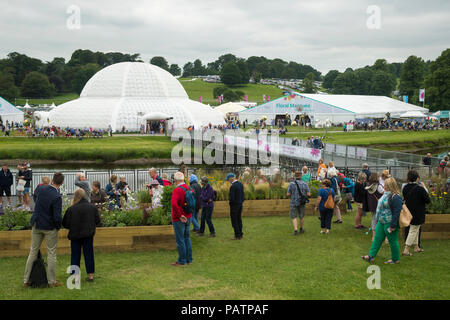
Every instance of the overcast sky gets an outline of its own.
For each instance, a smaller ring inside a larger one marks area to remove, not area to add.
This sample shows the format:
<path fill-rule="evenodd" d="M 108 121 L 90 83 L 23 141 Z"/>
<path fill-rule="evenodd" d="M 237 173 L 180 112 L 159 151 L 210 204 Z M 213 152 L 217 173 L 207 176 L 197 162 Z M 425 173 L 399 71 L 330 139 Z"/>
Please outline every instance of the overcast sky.
<path fill-rule="evenodd" d="M 55 57 L 64 57 L 67 61 L 73 51 L 80 48 L 106 52 L 140 53 L 143 60 L 148 62 L 151 57 L 158 55 L 165 56 L 169 63 L 178 63 L 181 67 L 187 62 L 199 58 L 205 63 L 216 60 L 221 54 L 230 53 L 246 58 L 253 55 L 299 62 L 311 65 L 323 73 L 333 69 L 343 71 L 348 67 L 356 68 L 371 64 L 378 58 L 384 58 L 391 62 L 401 62 L 411 55 L 416 55 L 428 60 L 435 60 L 443 50 L 450 47 L 450 0 L 344 0 L 271 0 L 155 0 L 76 0 L 64 1 L 22 0 L 10 1 L 2 0 L 0 15 L 0 57 L 4 57 L 10 52 L 16 51 L 47 61 Z M 74 22 L 66 11 L 73 4 L 80 9 L 80 29 L 69 29 L 66 21 Z M 381 10 L 380 29 L 368 29 L 367 20 L 374 26 L 373 13 L 368 15 L 367 10 L 370 5 L 375 5 Z"/>

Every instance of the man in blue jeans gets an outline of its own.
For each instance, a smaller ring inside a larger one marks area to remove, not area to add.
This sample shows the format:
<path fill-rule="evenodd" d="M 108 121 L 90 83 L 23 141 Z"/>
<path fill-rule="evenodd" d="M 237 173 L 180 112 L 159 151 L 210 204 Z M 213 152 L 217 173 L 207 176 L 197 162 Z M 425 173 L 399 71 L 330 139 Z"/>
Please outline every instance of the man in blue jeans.
<path fill-rule="evenodd" d="M 192 213 L 186 213 L 184 209 L 185 203 L 185 196 L 186 192 L 189 188 L 184 181 L 184 174 L 181 172 L 176 172 L 174 176 L 176 187 L 173 191 L 171 200 L 172 210 L 172 223 L 176 239 L 176 243 L 178 252 L 178 260 L 170 265 L 175 266 L 183 266 L 192 263 L 193 260 L 192 255 L 192 249 L 190 237 L 190 224 L 192 217 Z"/>

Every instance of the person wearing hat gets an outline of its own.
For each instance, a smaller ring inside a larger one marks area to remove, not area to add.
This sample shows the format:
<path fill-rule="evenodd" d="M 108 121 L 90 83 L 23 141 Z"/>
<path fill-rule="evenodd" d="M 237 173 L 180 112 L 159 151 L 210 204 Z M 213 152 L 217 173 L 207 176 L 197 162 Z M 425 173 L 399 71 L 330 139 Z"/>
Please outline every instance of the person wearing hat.
<path fill-rule="evenodd" d="M 198 179 L 196 175 L 192 174 L 190 176 L 189 183 L 190 187 L 194 194 L 195 202 L 195 211 L 192 216 L 193 232 L 197 233 L 200 231 L 200 227 L 198 221 L 198 214 L 200 209 L 200 205 L 201 199 L 200 200 L 201 187 L 198 183 Z"/>
<path fill-rule="evenodd" d="M 155 179 L 151 181 L 151 186 L 152 186 L 151 190 L 152 194 L 152 209 L 159 208 L 157 207 L 162 207 L 162 205 L 161 203 L 164 186 L 160 185 L 159 181 Z"/>
<path fill-rule="evenodd" d="M 244 200 L 244 192 L 243 185 L 236 178 L 235 173 L 230 173 L 226 176 L 226 180 L 230 182 L 231 184 L 229 195 L 230 215 L 232 226 L 234 230 L 235 236 L 232 240 L 238 240 L 242 239 L 243 235 L 242 230 L 242 208 Z"/>
<path fill-rule="evenodd" d="M 215 237 L 215 230 L 214 226 L 212 222 L 212 215 L 214 207 L 214 196 L 215 192 L 209 182 L 208 178 L 205 176 L 201 178 L 201 182 L 202 186 L 200 195 L 202 211 L 201 220 L 200 230 L 198 234 L 200 236 L 204 235 L 205 225 L 205 221 L 208 225 L 210 233 L 210 237 Z"/>

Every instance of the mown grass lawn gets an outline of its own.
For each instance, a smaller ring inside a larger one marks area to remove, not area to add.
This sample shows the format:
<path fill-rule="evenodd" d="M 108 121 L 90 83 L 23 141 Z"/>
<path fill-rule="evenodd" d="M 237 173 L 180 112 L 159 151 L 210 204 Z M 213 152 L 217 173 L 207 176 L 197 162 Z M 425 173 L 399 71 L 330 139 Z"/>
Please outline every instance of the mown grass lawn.
<path fill-rule="evenodd" d="M 189 98 L 193 100 L 199 101 L 199 97 L 202 96 L 203 103 L 208 103 L 212 105 L 218 105 L 218 100 L 213 98 L 213 91 L 215 87 L 224 86 L 223 84 L 219 83 L 210 83 L 197 79 L 193 81 L 189 81 L 193 78 L 183 78 L 179 79 L 184 88 L 188 94 Z M 283 91 L 276 86 L 259 84 L 249 84 L 244 85 L 230 88 L 233 90 L 239 90 L 244 92 L 248 97 L 248 101 L 262 103 L 263 95 L 270 96 L 271 100 L 281 97 Z"/>
<path fill-rule="evenodd" d="M 170 158 L 172 149 L 176 142 L 172 142 L 169 137 L 127 136 L 123 137 L 117 136 L 109 137 L 105 137 L 101 139 L 86 138 L 81 141 L 74 138 L 69 139 L 61 138 L 50 139 L 40 138 L 8 137 L 10 138 L 0 138 L 0 159 L 28 159 L 61 160 L 67 161 L 74 160 L 94 160 L 106 162 L 122 159 L 153 158 L 164 159 Z"/>
<path fill-rule="evenodd" d="M 435 131 L 423 131 L 419 132 L 411 131 L 397 131 L 393 132 L 389 131 L 355 132 L 330 132 L 326 134 L 325 142 L 339 144 L 365 146 L 376 145 L 385 146 L 385 148 L 390 149 L 392 144 L 408 143 L 425 144 L 447 145 L 450 140 L 450 130 L 437 130 Z M 303 133 L 303 128 L 299 131 L 298 127 L 289 127 L 288 134 L 283 136 L 288 138 L 298 137 L 302 139 L 306 139 L 312 136 L 322 136 L 325 134 L 324 130 Z"/>
<path fill-rule="evenodd" d="M 292 228 L 289 217 L 244 218 L 243 222 L 245 238 L 241 241 L 231 241 L 232 231 L 229 219 L 215 219 L 217 238 L 192 236 L 194 264 L 184 267 L 173 267 L 168 264 L 176 260 L 177 251 L 96 254 L 96 280 L 93 284 L 82 281 L 80 290 L 70 290 L 65 287 L 46 289 L 23 288 L 22 283 L 26 257 L 0 258 L 0 299 L 296 299 L 448 299 L 450 295 L 450 246 L 448 240 L 424 240 L 422 244 L 425 252 L 411 257 L 403 257 L 399 265 L 384 265 L 383 262 L 389 258 L 389 248 L 384 244 L 375 263 L 381 268 L 381 290 L 369 290 L 366 285 L 368 264 L 359 257 L 369 251 L 371 236 L 353 228 L 354 214 L 346 214 L 342 225 L 332 225 L 331 235 L 319 234 L 320 226 L 316 216 L 307 216 L 305 224 L 306 233 L 294 238 Z M 58 256 L 57 279 L 65 283 L 67 277 L 65 270 L 70 264 L 70 255 Z M 363 224 L 370 225 L 370 216 L 364 218 Z"/>

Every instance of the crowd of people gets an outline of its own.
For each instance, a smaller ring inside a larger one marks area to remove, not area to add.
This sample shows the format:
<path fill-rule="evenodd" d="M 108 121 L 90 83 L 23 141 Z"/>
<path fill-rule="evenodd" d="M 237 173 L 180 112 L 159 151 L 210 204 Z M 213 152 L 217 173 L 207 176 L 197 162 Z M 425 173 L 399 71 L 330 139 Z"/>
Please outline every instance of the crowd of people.
<path fill-rule="evenodd" d="M 399 263 L 401 255 L 412 256 L 411 249 L 416 253 L 423 252 L 420 242 L 420 227 L 425 221 L 425 207 L 430 201 L 427 188 L 415 170 L 409 170 L 406 182 L 400 189 L 396 180 L 385 170 L 380 173 L 371 171 L 368 165 L 364 164 L 355 181 L 345 176 L 330 161 L 326 167 L 322 159 L 317 168 L 316 178 L 322 184 L 313 208 L 319 212 L 320 234 L 330 234 L 334 217 L 334 224 L 341 224 L 343 218 L 338 204 L 344 200 L 350 212 L 356 204 L 355 229 L 372 231 L 372 244 L 368 254 L 361 257 L 368 262 L 373 262 L 383 242 L 389 243 L 392 258 L 385 262 L 391 264 Z M 35 206 L 31 220 L 32 228 L 32 236 L 31 247 L 24 274 L 24 286 L 29 286 L 31 268 L 42 242 L 46 239 L 48 250 L 48 282 L 51 287 L 61 285 L 56 280 L 56 251 L 58 230 L 63 227 L 69 229 L 68 236 L 71 242 L 71 264 L 79 267 L 82 249 L 88 275 L 87 281 L 93 281 L 95 270 L 93 239 L 96 227 L 101 224 L 100 205 L 112 209 L 126 205 L 129 187 L 124 177 L 111 176 L 110 181 L 103 190 L 99 181 L 89 182 L 82 172 L 77 174 L 75 184 L 78 188 L 75 192 L 71 205 L 62 217 L 62 201 L 59 189 L 63 185 L 64 177 L 61 173 L 55 173 L 52 179 L 44 177 L 41 184 L 34 191 Z M 183 164 L 170 180 L 165 173 L 159 176 L 155 167 L 149 170 L 150 182 L 146 185 L 152 196 L 152 209 L 161 207 L 162 192 L 166 186 L 174 185 L 171 201 L 171 218 L 179 258 L 171 265 L 181 266 L 193 263 L 193 255 L 191 239 L 192 232 L 200 237 L 204 235 L 208 225 L 209 237 L 216 237 L 216 232 L 212 218 L 217 195 L 206 176 L 199 178 L 195 174 L 187 175 L 186 168 Z M 244 192 L 244 184 L 250 183 L 254 184 L 269 183 L 273 186 L 282 181 L 280 171 L 276 168 L 271 178 L 264 177 L 260 168 L 253 173 L 250 168 L 246 168 L 240 176 L 230 173 L 224 179 L 230 183 L 229 196 L 230 218 L 234 234 L 233 240 L 243 240 L 242 210 L 245 197 Z M 308 184 L 312 179 L 310 168 L 305 166 L 299 170 L 294 171 L 286 193 L 290 201 L 290 216 L 294 229 L 294 237 L 305 233 L 304 219 L 306 210 L 305 205 L 310 201 L 311 193 Z M 412 220 L 405 233 L 405 246 L 402 253 L 398 242 L 399 220 L 403 200 L 412 215 Z M 19 179 L 25 180 L 30 176 L 26 172 L 31 170 L 29 164 L 25 164 L 18 175 Z M 8 167 L 3 166 L 0 175 L 0 183 L 5 179 L 11 181 Z M 362 217 L 370 212 L 372 217 L 370 228 L 362 225 Z M 202 214 L 199 220 L 200 209 Z"/>

